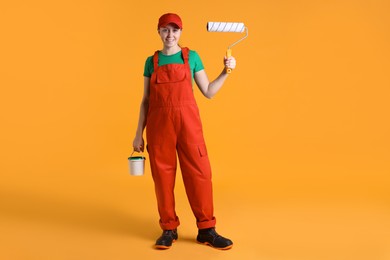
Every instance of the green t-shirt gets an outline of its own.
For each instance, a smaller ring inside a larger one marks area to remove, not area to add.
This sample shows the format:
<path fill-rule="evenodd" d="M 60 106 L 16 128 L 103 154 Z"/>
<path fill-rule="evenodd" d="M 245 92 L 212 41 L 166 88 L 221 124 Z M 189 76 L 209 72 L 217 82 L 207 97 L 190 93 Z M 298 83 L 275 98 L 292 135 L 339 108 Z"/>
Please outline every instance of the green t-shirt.
<path fill-rule="evenodd" d="M 182 57 L 182 50 L 177 53 L 172 55 L 165 55 L 160 51 L 159 50 L 158 57 L 158 65 L 160 66 L 168 64 L 184 64 L 184 61 Z M 194 73 L 204 69 L 204 67 L 200 57 L 196 51 L 190 50 L 189 53 L 189 63 L 191 71 L 192 78 L 194 78 Z M 148 57 L 145 63 L 144 72 L 144 76 L 150 78 L 152 74 L 154 71 L 153 56 L 149 56 L 151 57 Z"/>

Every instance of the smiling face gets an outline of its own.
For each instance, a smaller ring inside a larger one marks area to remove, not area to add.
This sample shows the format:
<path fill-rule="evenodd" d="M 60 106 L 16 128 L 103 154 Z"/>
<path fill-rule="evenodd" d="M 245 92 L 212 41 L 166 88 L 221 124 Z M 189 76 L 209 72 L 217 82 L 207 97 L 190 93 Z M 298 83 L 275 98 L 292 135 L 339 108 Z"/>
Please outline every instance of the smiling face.
<path fill-rule="evenodd" d="M 177 47 L 178 45 L 181 34 L 181 29 L 179 28 L 174 24 L 169 24 L 164 27 L 159 28 L 158 31 L 162 41 L 164 45 L 164 49 L 168 49 Z"/>

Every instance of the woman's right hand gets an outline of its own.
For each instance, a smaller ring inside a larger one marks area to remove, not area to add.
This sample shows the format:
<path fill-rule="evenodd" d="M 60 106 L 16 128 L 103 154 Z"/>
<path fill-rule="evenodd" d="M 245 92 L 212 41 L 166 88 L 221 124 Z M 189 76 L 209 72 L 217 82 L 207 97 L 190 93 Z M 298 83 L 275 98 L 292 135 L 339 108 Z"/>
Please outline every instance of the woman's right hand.
<path fill-rule="evenodd" d="M 138 137 L 139 136 L 136 136 L 133 141 L 133 147 L 134 151 L 139 152 L 144 151 L 144 140 L 142 136 Z"/>

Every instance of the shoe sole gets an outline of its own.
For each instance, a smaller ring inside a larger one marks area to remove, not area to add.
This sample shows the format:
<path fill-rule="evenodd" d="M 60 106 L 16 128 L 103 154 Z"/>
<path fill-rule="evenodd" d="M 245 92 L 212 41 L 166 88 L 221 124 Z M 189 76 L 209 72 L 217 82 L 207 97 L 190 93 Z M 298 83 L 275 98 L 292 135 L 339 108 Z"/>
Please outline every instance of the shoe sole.
<path fill-rule="evenodd" d="M 155 245 L 154 248 L 157 249 L 170 249 L 171 247 L 171 246 L 157 245 Z M 175 240 L 172 241 L 173 243 L 177 241 Z"/>
<path fill-rule="evenodd" d="M 210 246 L 211 247 L 215 249 L 222 250 L 228 250 L 232 248 L 234 246 L 232 245 L 222 248 L 214 247 L 213 245 L 208 242 L 203 242 L 197 241 L 197 243 L 204 245 Z"/>

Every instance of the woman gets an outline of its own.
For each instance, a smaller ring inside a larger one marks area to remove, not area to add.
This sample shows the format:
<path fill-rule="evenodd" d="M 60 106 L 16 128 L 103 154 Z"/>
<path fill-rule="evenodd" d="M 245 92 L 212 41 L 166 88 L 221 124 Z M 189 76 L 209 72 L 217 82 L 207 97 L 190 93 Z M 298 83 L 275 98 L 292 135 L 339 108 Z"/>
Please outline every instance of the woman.
<path fill-rule="evenodd" d="M 215 229 L 216 220 L 213 214 L 213 202 L 212 193 L 211 170 L 203 135 L 199 112 L 194 98 L 192 86 L 193 78 L 204 96 L 211 98 L 219 91 L 228 75 L 224 69 L 214 81 L 209 81 L 200 58 L 197 53 L 186 48 L 181 48 L 178 43 L 182 32 L 182 21 L 177 14 L 169 13 L 160 16 L 158 24 L 158 31 L 163 44 L 162 50 L 157 52 L 146 60 L 144 74 L 144 91 L 137 130 L 133 143 L 134 150 L 139 152 L 144 150 L 143 132 L 146 126 L 147 147 L 156 194 L 161 227 L 163 232 L 156 242 L 155 247 L 159 249 L 166 249 L 171 247 L 172 243 L 178 239 L 177 227 L 180 223 L 175 211 L 174 188 L 176 172 L 176 152 L 179 159 L 184 183 L 189 201 L 197 222 L 198 231 L 197 242 L 219 249 L 230 249 L 233 245 L 232 241 L 219 235 Z M 224 66 L 234 70 L 236 64 L 234 57 L 224 58 Z"/>

